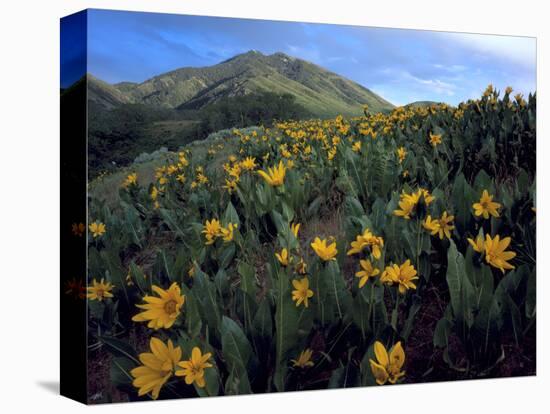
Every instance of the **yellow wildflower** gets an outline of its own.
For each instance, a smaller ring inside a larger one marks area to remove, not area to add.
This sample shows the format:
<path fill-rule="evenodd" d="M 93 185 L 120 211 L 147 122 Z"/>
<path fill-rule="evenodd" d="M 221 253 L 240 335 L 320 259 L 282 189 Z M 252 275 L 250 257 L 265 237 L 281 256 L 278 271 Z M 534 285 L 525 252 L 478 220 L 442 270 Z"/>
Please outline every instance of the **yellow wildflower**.
<path fill-rule="evenodd" d="M 280 186 L 284 184 L 284 180 L 286 171 L 286 167 L 281 160 L 277 166 L 269 167 L 267 173 L 261 169 L 258 173 L 270 186 Z"/>
<path fill-rule="evenodd" d="M 307 273 L 307 265 L 303 259 L 304 258 L 300 258 L 300 259 L 296 266 L 296 270 L 298 273 L 303 275 Z"/>
<path fill-rule="evenodd" d="M 216 238 L 222 234 L 222 227 L 218 219 L 213 219 L 210 221 L 206 220 L 202 233 L 205 234 L 206 240 L 206 245 L 210 245 L 214 243 Z"/>
<path fill-rule="evenodd" d="M 298 238 L 298 235 L 299 229 L 301 225 L 300 223 L 291 223 L 291 230 L 295 237 Z"/>
<path fill-rule="evenodd" d="M 404 294 L 409 289 L 416 289 L 416 286 L 413 281 L 418 279 L 417 272 L 414 267 L 410 262 L 410 260 L 406 260 L 400 267 L 396 264 L 386 267 L 380 278 L 383 283 L 392 284 L 398 284 L 399 293 Z"/>
<path fill-rule="evenodd" d="M 225 183 L 227 183 L 221 188 L 225 188 L 230 194 L 237 189 L 237 181 L 235 180 L 229 180 L 225 179 Z"/>
<path fill-rule="evenodd" d="M 111 291 L 114 287 L 110 282 L 104 282 L 103 277 L 99 282 L 95 279 L 92 280 L 92 286 L 87 287 L 88 292 L 86 296 L 88 299 L 93 300 L 102 301 L 106 298 L 113 298 Z"/>
<path fill-rule="evenodd" d="M 180 346 L 174 347 L 172 341 L 168 340 L 166 344 L 158 338 L 152 337 L 150 341 L 150 345 L 151 353 L 141 353 L 138 358 L 143 365 L 137 367 L 131 370 L 130 374 L 135 378 L 132 383 L 134 387 L 138 388 L 138 395 L 142 396 L 150 392 L 153 399 L 157 399 L 162 387 L 172 375 L 176 366 L 179 362 L 181 358 L 182 352 Z"/>
<path fill-rule="evenodd" d="M 399 161 L 399 163 L 402 163 L 404 160 L 406 156 L 407 152 L 405 148 L 403 147 L 401 147 L 397 149 L 397 153 Z"/>
<path fill-rule="evenodd" d="M 137 178 L 137 173 L 134 172 L 134 173 L 128 175 L 123 183 L 123 187 L 126 188 L 132 185 L 137 185 L 137 181 L 138 177 Z"/>
<path fill-rule="evenodd" d="M 444 211 L 442 215 L 439 219 L 438 221 L 439 225 L 439 231 L 438 229 L 439 237 L 442 241 L 445 235 L 449 240 L 451 237 L 451 232 L 455 227 L 455 226 L 451 224 L 454 219 L 454 215 L 448 215 L 446 211 Z"/>
<path fill-rule="evenodd" d="M 257 166 L 255 162 L 255 158 L 253 157 L 248 157 L 241 161 L 241 167 L 246 170 L 251 171 L 249 170 L 254 170 Z"/>
<path fill-rule="evenodd" d="M 155 285 L 152 286 L 152 289 L 159 297 L 150 296 L 148 295 L 144 297 L 145 304 L 138 304 L 137 307 L 146 310 L 131 318 L 136 322 L 148 322 L 148 327 L 156 330 L 160 328 L 169 329 L 175 322 L 185 301 L 185 296 L 181 294 L 181 289 L 175 281 L 167 291 Z"/>
<path fill-rule="evenodd" d="M 213 366 L 212 364 L 207 361 L 213 356 L 209 353 L 202 354 L 201 350 L 197 347 L 193 347 L 191 357 L 189 360 L 178 362 L 178 366 L 182 368 L 181 370 L 175 370 L 175 376 L 183 376 L 186 384 L 190 385 L 194 383 L 200 388 L 204 388 L 206 384 L 204 377 L 204 370 Z"/>
<path fill-rule="evenodd" d="M 467 239 L 469 243 L 475 251 L 479 253 L 483 253 L 484 251 L 484 240 L 483 235 L 479 234 L 475 240 L 471 238 Z"/>
<path fill-rule="evenodd" d="M 292 359 L 291 362 L 293 363 L 293 367 L 304 368 L 311 367 L 315 365 L 311 359 L 313 352 L 311 349 L 304 349 L 300 354 L 297 359 Z"/>
<path fill-rule="evenodd" d="M 384 241 L 382 237 L 378 237 L 373 235 L 368 228 L 362 234 L 357 236 L 355 241 L 351 242 L 351 249 L 347 253 L 347 255 L 351 255 L 360 253 L 365 247 L 371 247 L 371 251 L 374 257 L 378 260 L 381 256 L 381 248 L 384 244 Z"/>
<path fill-rule="evenodd" d="M 502 205 L 493 201 L 493 196 L 489 194 L 486 189 L 482 191 L 482 195 L 479 202 L 472 205 L 474 211 L 474 215 L 478 217 L 482 215 L 484 219 L 488 219 L 490 215 L 498 218 L 499 214 L 498 210 Z"/>
<path fill-rule="evenodd" d="M 435 148 L 438 145 L 442 143 L 441 134 L 434 134 L 430 133 L 429 137 L 429 141 L 431 145 Z"/>
<path fill-rule="evenodd" d="M 221 237 L 223 238 L 224 242 L 229 242 L 233 240 L 234 234 L 234 230 L 237 229 L 238 225 L 236 224 L 230 223 L 225 227 L 221 227 L 220 229 Z"/>
<path fill-rule="evenodd" d="M 158 187 L 153 186 L 151 190 L 151 192 L 150 196 L 153 201 L 156 201 L 158 197 L 159 191 L 157 188 Z"/>
<path fill-rule="evenodd" d="M 279 255 L 279 253 L 275 253 L 276 258 L 277 258 L 281 265 L 286 267 L 292 260 L 292 256 L 290 256 L 288 250 L 285 248 L 284 247 Z"/>
<path fill-rule="evenodd" d="M 91 232 L 94 238 L 96 238 L 102 236 L 106 231 L 106 227 L 104 223 L 99 222 L 95 221 L 97 222 L 94 222 L 89 225 L 89 229 Z"/>
<path fill-rule="evenodd" d="M 440 225 L 439 226 L 439 222 L 436 218 L 432 220 L 431 215 L 428 215 L 423 223 L 423 227 L 433 235 L 435 235 L 439 233 Z"/>
<path fill-rule="evenodd" d="M 400 195 L 400 199 L 399 204 L 400 209 L 394 210 L 394 215 L 402 217 L 406 219 L 410 219 L 414 212 L 415 208 L 422 198 L 423 198 L 425 204 L 428 205 L 435 199 L 428 191 L 428 190 L 420 188 L 415 192 L 408 194 L 404 192 Z"/>
<path fill-rule="evenodd" d="M 505 251 L 511 242 L 511 237 L 506 237 L 501 240 L 499 235 L 497 235 L 492 239 L 490 235 L 486 235 L 484 246 L 485 254 L 485 259 L 487 263 L 496 268 L 500 269 L 503 274 L 507 270 L 513 269 L 516 267 L 507 262 L 516 256 L 516 253 L 512 251 Z"/>
<path fill-rule="evenodd" d="M 491 84 L 489 84 L 483 94 L 484 97 L 489 97 L 494 92 L 493 85 Z"/>
<path fill-rule="evenodd" d="M 296 279 L 295 278 L 292 282 L 293 287 L 296 289 L 292 291 L 292 300 L 296 302 L 296 306 L 299 306 L 303 302 L 306 308 L 308 307 L 308 299 L 314 295 L 313 291 L 309 289 L 309 281 L 307 277 L 305 277 L 300 280 Z"/>
<path fill-rule="evenodd" d="M 455 227 L 450 223 L 454 220 L 454 216 L 450 215 L 445 211 L 440 219 L 432 219 L 430 215 L 427 216 L 422 226 L 432 234 L 430 235 L 438 235 L 442 241 L 444 237 L 451 238 L 451 232 Z"/>
<path fill-rule="evenodd" d="M 205 184 L 209 182 L 208 177 L 207 177 L 202 173 L 198 173 L 196 178 L 199 184 Z"/>
<path fill-rule="evenodd" d="M 315 252 L 323 261 L 336 260 L 335 257 L 338 252 L 336 248 L 336 242 L 330 243 L 332 244 L 327 245 L 327 240 L 325 239 L 321 240 L 318 236 L 311 244 L 311 246 Z"/>
<path fill-rule="evenodd" d="M 356 272 L 355 276 L 360 278 L 359 283 L 359 288 L 362 288 L 366 283 L 370 277 L 374 277 L 380 273 L 380 269 L 374 268 L 370 260 L 360 260 L 360 265 L 363 270 Z"/>
<path fill-rule="evenodd" d="M 388 353 L 384 345 L 377 340 L 374 345 L 374 350 L 376 358 L 376 362 L 372 359 L 369 360 L 372 373 L 376 380 L 377 384 L 382 385 L 389 381 L 391 384 L 395 384 L 406 373 L 402 370 L 405 360 L 405 354 L 400 341 L 394 345 Z"/>

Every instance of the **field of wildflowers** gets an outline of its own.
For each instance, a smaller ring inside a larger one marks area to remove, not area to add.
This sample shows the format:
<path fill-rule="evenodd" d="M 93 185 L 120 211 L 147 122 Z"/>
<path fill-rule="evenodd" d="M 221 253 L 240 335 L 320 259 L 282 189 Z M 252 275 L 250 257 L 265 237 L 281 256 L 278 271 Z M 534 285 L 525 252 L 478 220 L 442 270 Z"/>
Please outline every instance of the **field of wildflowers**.
<path fill-rule="evenodd" d="M 362 118 L 279 122 L 272 128 L 255 128 L 250 134 L 236 129 L 223 140 L 202 143 L 208 148 L 199 154 L 192 145 L 166 155 L 166 164 L 156 168 L 152 183 L 130 169 L 119 183 L 117 203 L 108 203 L 98 197 L 90 197 L 88 224 L 75 223 L 72 230 L 76 238 L 88 232 L 88 281 L 72 281 L 66 290 L 88 303 L 88 353 L 92 371 L 106 367 L 104 376 L 91 376 L 91 387 L 103 396 L 97 402 L 227 395 L 535 374 L 536 278 L 536 218 L 535 201 L 536 97 L 512 96 L 511 87 L 501 94 L 490 85 L 481 98 L 452 107 L 442 104 L 423 107 L 400 107 L 388 114 L 371 114 L 366 106 Z"/>

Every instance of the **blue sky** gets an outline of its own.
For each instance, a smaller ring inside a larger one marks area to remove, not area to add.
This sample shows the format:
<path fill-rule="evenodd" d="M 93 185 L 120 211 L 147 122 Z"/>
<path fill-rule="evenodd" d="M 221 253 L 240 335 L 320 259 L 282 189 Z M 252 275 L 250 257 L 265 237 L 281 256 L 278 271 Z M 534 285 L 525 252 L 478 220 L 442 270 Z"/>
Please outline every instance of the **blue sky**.
<path fill-rule="evenodd" d="M 268 54 L 280 51 L 315 63 L 361 84 L 395 104 L 403 104 L 418 100 L 444 101 L 453 104 L 470 98 L 479 97 L 487 84 L 492 83 L 501 90 L 510 84 L 517 91 L 525 94 L 536 90 L 536 41 L 532 38 L 375 28 L 351 26 L 160 14 L 93 10 L 88 13 L 88 72 L 108 82 L 132 81 L 140 82 L 161 73 L 181 67 L 213 65 L 230 57 L 253 49 Z"/>
<path fill-rule="evenodd" d="M 86 29 L 87 21 L 86 12 L 81 12 L 65 17 L 62 21 L 62 27 L 60 41 L 60 47 L 61 51 L 60 55 L 61 71 L 61 86 L 65 87 L 69 86 L 76 81 L 81 78 L 86 71 L 86 33 Z"/>

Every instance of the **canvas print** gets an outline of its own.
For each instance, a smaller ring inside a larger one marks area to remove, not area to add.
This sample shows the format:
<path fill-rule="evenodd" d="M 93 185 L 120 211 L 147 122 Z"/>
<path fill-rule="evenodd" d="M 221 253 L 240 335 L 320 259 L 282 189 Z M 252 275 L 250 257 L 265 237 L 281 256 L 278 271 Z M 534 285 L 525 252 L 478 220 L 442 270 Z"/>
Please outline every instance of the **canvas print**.
<path fill-rule="evenodd" d="M 403 384 L 536 375 L 536 39 L 523 37 L 104 10 L 86 10 L 61 19 L 61 159 L 62 165 L 61 392 L 89 404 Z"/>

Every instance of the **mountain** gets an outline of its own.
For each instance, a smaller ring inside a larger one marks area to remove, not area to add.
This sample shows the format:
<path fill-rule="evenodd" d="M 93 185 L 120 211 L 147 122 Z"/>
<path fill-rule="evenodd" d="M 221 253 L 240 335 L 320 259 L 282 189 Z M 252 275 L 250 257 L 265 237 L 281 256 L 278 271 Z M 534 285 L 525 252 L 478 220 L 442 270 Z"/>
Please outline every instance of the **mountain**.
<path fill-rule="evenodd" d="M 441 102 L 431 101 L 415 101 L 405 105 L 405 107 L 417 108 L 422 107 L 428 107 L 433 105 L 437 105 L 441 104 Z"/>
<path fill-rule="evenodd" d="M 238 96 L 267 91 L 279 94 L 288 93 L 295 96 L 296 102 L 316 116 L 325 117 L 341 114 L 350 116 L 362 114 L 362 105 L 367 104 L 372 112 L 392 110 L 393 105 L 363 86 L 309 62 L 279 52 L 271 55 L 265 55 L 256 51 L 249 51 L 212 66 L 199 68 L 186 67 L 156 76 L 141 83 L 124 82 L 115 84 L 109 84 L 92 76 L 88 77 L 89 99 L 109 109 L 121 104 L 130 103 L 138 103 L 176 109 L 200 109 L 223 98 Z"/>
<path fill-rule="evenodd" d="M 121 104 L 134 103 L 133 98 L 129 96 L 124 92 L 113 86 L 91 75 L 88 75 L 87 80 L 87 86 L 88 100 L 96 103 L 107 109 L 111 109 Z"/>

